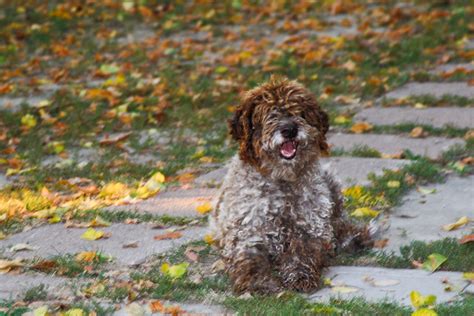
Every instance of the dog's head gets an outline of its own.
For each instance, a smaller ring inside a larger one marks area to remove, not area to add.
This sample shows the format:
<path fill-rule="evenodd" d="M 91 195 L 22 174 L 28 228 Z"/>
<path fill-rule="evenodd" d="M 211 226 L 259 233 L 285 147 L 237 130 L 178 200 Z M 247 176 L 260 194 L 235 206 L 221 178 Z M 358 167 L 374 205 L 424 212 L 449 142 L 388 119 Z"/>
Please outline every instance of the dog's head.
<path fill-rule="evenodd" d="M 273 179 L 292 181 L 296 180 L 303 170 L 323 153 L 327 152 L 328 146 L 326 139 L 326 133 L 329 127 L 327 115 L 317 104 L 314 96 L 300 84 L 295 81 L 289 81 L 285 79 L 272 79 L 268 82 L 245 93 L 233 117 L 229 122 L 232 137 L 239 142 L 240 147 L 239 152 L 240 157 L 244 162 L 252 165 L 263 174 L 269 174 Z"/>

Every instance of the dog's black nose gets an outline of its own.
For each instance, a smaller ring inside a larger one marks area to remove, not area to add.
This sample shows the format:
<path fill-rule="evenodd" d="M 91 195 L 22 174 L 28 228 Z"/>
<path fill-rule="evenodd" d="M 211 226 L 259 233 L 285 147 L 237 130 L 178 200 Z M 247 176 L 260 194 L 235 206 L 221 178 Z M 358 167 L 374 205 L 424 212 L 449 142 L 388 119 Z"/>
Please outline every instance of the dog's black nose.
<path fill-rule="evenodd" d="M 288 138 L 294 138 L 297 136 L 298 130 L 298 125 L 297 127 L 296 123 L 291 123 L 289 124 L 284 126 L 281 131 L 283 137 Z"/>

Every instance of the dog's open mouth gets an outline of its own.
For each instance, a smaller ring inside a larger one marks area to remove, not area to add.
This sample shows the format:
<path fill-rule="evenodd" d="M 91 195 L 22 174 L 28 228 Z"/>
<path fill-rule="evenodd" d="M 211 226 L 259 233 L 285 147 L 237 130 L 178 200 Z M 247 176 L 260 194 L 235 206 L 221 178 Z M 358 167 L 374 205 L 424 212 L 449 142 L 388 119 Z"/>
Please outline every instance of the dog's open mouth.
<path fill-rule="evenodd" d="M 292 159 L 296 156 L 297 148 L 297 142 L 292 140 L 288 141 L 286 141 L 281 145 L 280 149 L 280 153 L 283 158 L 288 160 Z"/>

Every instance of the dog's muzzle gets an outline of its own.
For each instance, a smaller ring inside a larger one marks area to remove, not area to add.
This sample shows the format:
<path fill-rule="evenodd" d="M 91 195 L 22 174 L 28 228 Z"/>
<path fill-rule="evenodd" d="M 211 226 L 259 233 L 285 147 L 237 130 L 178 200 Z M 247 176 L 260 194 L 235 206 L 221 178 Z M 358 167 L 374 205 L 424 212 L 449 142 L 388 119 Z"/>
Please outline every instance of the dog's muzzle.
<path fill-rule="evenodd" d="M 280 132 L 284 139 L 286 140 L 281 144 L 280 149 L 280 155 L 285 159 L 289 160 L 293 159 L 296 155 L 298 147 L 298 143 L 296 140 L 298 133 L 298 126 L 294 123 L 289 123 L 282 128 Z"/>

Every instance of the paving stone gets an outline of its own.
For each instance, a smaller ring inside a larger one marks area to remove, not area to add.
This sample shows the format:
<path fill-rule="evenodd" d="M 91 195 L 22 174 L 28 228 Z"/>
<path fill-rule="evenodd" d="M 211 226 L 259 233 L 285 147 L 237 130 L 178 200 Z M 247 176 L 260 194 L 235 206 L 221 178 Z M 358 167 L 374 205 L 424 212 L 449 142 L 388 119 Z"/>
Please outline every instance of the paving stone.
<path fill-rule="evenodd" d="M 9 111 L 15 112 L 21 109 L 21 105 L 24 103 L 28 105 L 29 106 L 34 106 L 38 104 L 42 101 L 47 100 L 49 96 L 47 95 L 41 95 L 41 96 L 19 97 L 0 97 L 0 110 L 11 110 Z"/>
<path fill-rule="evenodd" d="M 415 290 L 420 292 L 423 295 L 434 294 L 437 298 L 437 303 L 445 303 L 457 298 L 460 292 L 467 286 L 468 282 L 462 278 L 462 273 L 456 272 L 444 272 L 444 271 L 432 273 L 422 270 L 398 269 L 393 269 L 370 267 L 337 266 L 329 268 L 324 277 L 331 278 L 333 286 L 343 286 L 356 289 L 356 291 L 349 293 L 342 293 L 330 288 L 324 288 L 309 296 L 312 302 L 327 302 L 332 297 L 345 299 L 349 299 L 362 296 L 368 301 L 374 302 L 386 299 L 403 305 L 410 306 L 410 292 Z M 444 290 L 446 285 L 442 281 L 447 278 L 452 285 L 454 290 L 449 292 Z"/>
<path fill-rule="evenodd" d="M 0 190 L 10 184 L 10 182 L 6 177 L 6 176 L 0 173 Z"/>
<path fill-rule="evenodd" d="M 27 290 L 40 285 L 45 285 L 48 293 L 55 293 L 65 297 L 67 293 L 67 279 L 53 276 L 36 273 L 26 273 L 24 274 L 0 274 L 0 299 L 6 299 L 4 300 L 22 298 L 24 294 Z"/>
<path fill-rule="evenodd" d="M 156 33 L 151 29 L 143 27 L 144 28 L 138 28 L 128 33 L 124 36 L 117 39 L 117 43 L 121 45 L 131 44 L 143 42 L 151 38 L 156 37 Z"/>
<path fill-rule="evenodd" d="M 423 155 L 433 159 L 437 158 L 445 151 L 457 144 L 463 145 L 465 140 L 458 138 L 453 138 L 431 137 L 423 139 L 406 137 L 395 135 L 387 135 L 367 134 L 363 135 L 359 134 L 345 134 L 339 133 L 329 135 L 329 143 L 333 146 L 332 149 L 342 149 L 346 151 L 352 150 L 358 147 L 365 146 L 375 149 L 381 153 L 388 154 L 396 154 L 408 150 L 417 155 Z"/>
<path fill-rule="evenodd" d="M 470 72 L 474 71 L 474 64 L 472 63 L 462 63 L 460 64 L 445 64 L 437 66 L 436 68 L 430 71 L 430 73 L 435 74 L 441 74 L 447 72 L 453 71 L 457 69 L 465 69 L 465 70 Z"/>
<path fill-rule="evenodd" d="M 385 250 L 398 252 L 400 246 L 408 244 L 413 240 L 428 241 L 426 242 L 442 239 L 448 237 L 457 238 L 470 233 L 474 227 L 474 223 L 470 223 L 456 230 L 447 232 L 442 229 L 442 226 L 448 224 L 456 222 L 460 217 L 465 216 L 472 217 L 474 210 L 474 176 L 462 178 L 451 176 L 445 183 L 427 186 L 430 189 L 436 189 L 436 193 L 424 195 L 414 190 L 405 196 L 403 203 L 399 206 L 394 208 L 390 214 L 388 222 L 389 227 L 384 237 L 389 239 L 388 244 Z"/>
<path fill-rule="evenodd" d="M 416 109 L 414 108 L 404 107 L 402 108 L 368 108 L 361 111 L 354 116 L 354 121 L 364 121 L 376 125 L 391 125 L 409 123 L 429 125 L 436 127 L 453 126 L 459 128 L 474 128 L 474 108 L 443 107 L 435 108 Z"/>
<path fill-rule="evenodd" d="M 201 215 L 196 211 L 196 207 L 206 202 L 210 202 L 217 192 L 217 189 L 209 189 L 201 188 L 199 189 L 179 190 L 160 193 L 155 197 L 141 201 L 135 204 L 129 205 L 109 207 L 107 210 L 114 211 L 119 211 L 124 210 L 151 213 L 157 215 L 184 216 L 191 217 L 196 217 Z"/>
<path fill-rule="evenodd" d="M 445 95 L 451 95 L 469 98 L 474 98 L 474 86 L 470 86 L 465 82 L 427 82 L 421 83 L 417 82 L 413 82 L 405 85 L 390 92 L 385 95 L 385 98 L 392 99 L 404 98 L 416 96 L 430 95 L 430 96 L 439 98 Z"/>
<path fill-rule="evenodd" d="M 64 254 L 95 250 L 114 257 L 117 263 L 123 265 L 134 265 L 143 263 L 150 255 L 166 252 L 191 241 L 202 239 L 207 228 L 203 227 L 190 227 L 181 231 L 184 235 L 180 238 L 171 240 L 164 240 L 156 241 L 153 237 L 167 232 L 167 230 L 161 229 L 153 229 L 151 225 L 147 224 L 114 224 L 109 227 L 100 228 L 100 230 L 111 234 L 111 238 L 92 241 L 85 240 L 80 237 L 86 230 L 77 228 L 65 228 L 63 224 L 55 224 L 53 225 L 46 225 L 13 235 L 5 240 L 0 240 L 0 249 L 4 250 L 4 255 L 14 258 L 22 258 L 47 257 Z M 10 252 L 9 248 L 19 243 L 26 243 L 30 245 L 35 249 L 31 251 L 23 251 L 15 253 Z M 123 245 L 136 241 L 138 242 L 138 248 L 123 248 Z"/>
<path fill-rule="evenodd" d="M 194 316 L 203 315 L 233 315 L 227 311 L 223 307 L 216 305 L 201 303 L 192 303 L 176 302 L 162 301 L 163 305 L 167 307 L 175 306 L 179 306 L 179 308 L 185 312 L 185 315 L 196 315 Z M 150 309 L 149 304 L 141 305 L 137 303 L 143 310 L 145 315 L 170 315 L 168 314 L 157 313 L 153 313 Z M 113 315 L 118 316 L 130 316 L 128 309 L 131 308 L 124 305 L 120 309 L 116 311 Z"/>
<path fill-rule="evenodd" d="M 397 169 L 410 162 L 403 160 L 368 158 L 343 157 L 334 157 L 321 159 L 321 163 L 324 165 L 330 163 L 329 169 L 333 171 L 343 183 L 344 186 L 348 186 L 356 184 L 365 185 L 369 184 L 370 182 L 367 178 L 368 174 L 373 172 L 377 175 L 383 174 L 383 169 Z M 199 185 L 217 185 L 221 184 L 227 171 L 227 167 L 222 167 L 195 179 L 195 183 Z"/>

